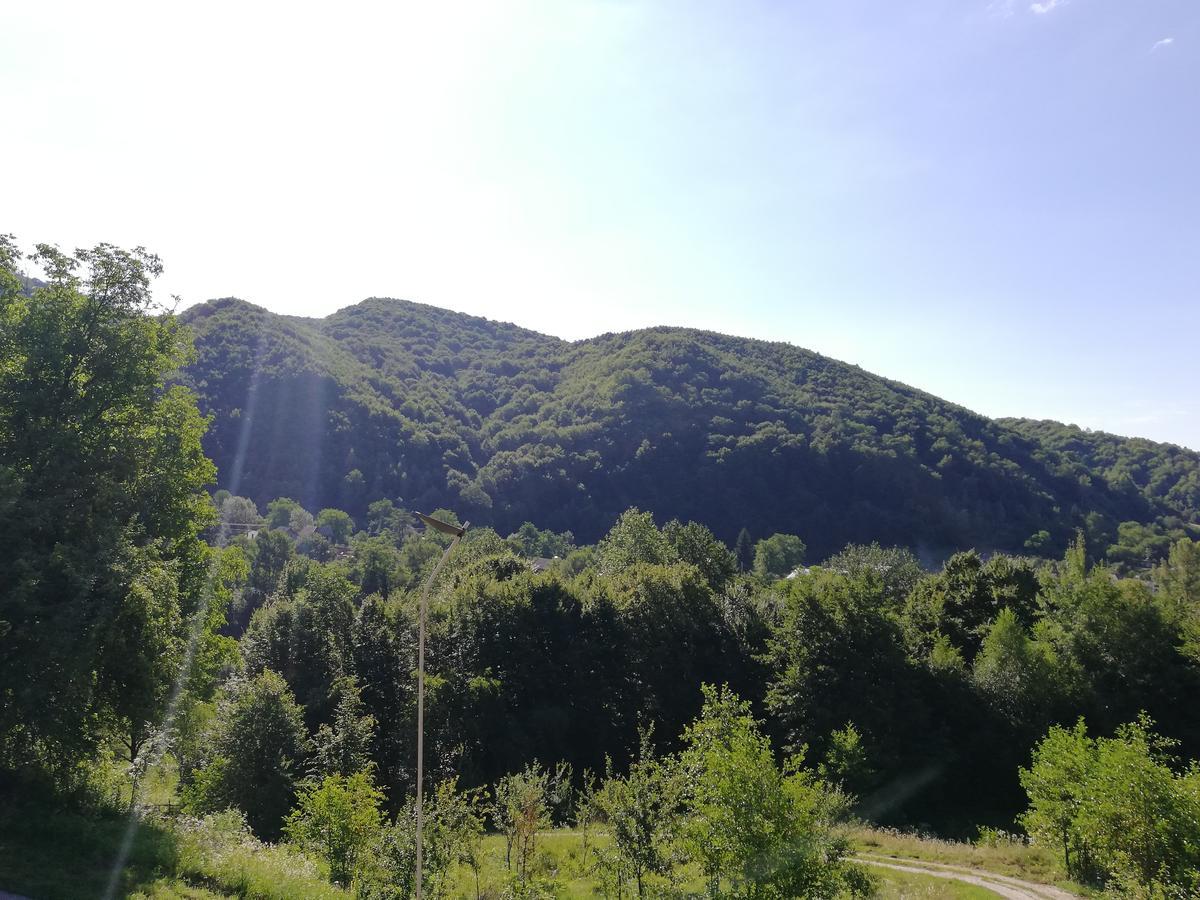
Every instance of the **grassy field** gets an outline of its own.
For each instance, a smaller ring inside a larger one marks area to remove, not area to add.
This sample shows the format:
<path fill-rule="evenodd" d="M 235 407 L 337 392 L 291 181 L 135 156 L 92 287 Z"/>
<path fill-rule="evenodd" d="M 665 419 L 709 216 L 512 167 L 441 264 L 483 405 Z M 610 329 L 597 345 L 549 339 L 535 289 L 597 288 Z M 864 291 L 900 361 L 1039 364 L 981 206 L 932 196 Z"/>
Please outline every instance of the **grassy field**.
<path fill-rule="evenodd" d="M 599 876 L 583 858 L 581 834 L 568 830 L 559 830 L 542 835 L 539 841 L 540 872 L 558 876 L 554 896 L 570 900 L 593 900 L 603 895 Z M 994 900 L 995 894 L 982 888 L 931 876 L 878 869 L 870 869 L 878 884 L 880 900 Z M 487 865 L 481 876 L 482 898 L 496 898 L 499 894 L 498 885 L 503 884 L 505 873 L 503 839 L 492 835 L 484 842 Z M 476 897 L 473 873 L 468 869 L 460 869 L 456 874 L 451 890 L 452 897 L 472 900 Z M 702 896 L 704 884 L 696 878 L 679 886 L 684 892 Z M 592 833 L 590 843 L 604 847 L 607 843 L 604 835 Z"/>
<path fill-rule="evenodd" d="M 1015 841 L 982 846 L 975 844 L 917 835 L 890 830 L 859 827 L 851 832 L 855 849 L 862 853 L 969 867 L 1046 884 L 1070 887 L 1061 859 L 1044 849 Z"/>
<path fill-rule="evenodd" d="M 343 900 L 351 895 L 329 885 L 316 865 L 283 847 L 263 846 L 209 834 L 199 835 L 161 821 L 149 820 L 138 824 L 127 863 L 116 880 L 116 896 L 156 900 L 216 900 L 236 897 L 257 900 Z M 82 815 L 28 803 L 0 811 L 0 888 L 39 900 L 78 900 L 104 897 L 127 830 L 128 817 Z"/>
<path fill-rule="evenodd" d="M 880 900 L 995 900 L 997 895 L 983 888 L 950 880 L 910 873 L 882 870 L 872 870 L 878 879 Z"/>
<path fill-rule="evenodd" d="M 264 846 L 230 830 L 210 829 L 201 831 L 150 820 L 139 826 L 127 867 L 119 878 L 118 896 L 152 900 L 218 900 L 232 897 L 271 900 L 340 900 L 351 895 L 326 883 L 318 866 L 284 847 Z M 124 817 L 89 817 L 26 806 L 6 809 L 0 816 L 0 887 L 42 900 L 103 896 L 128 822 Z M 1049 853 L 1018 843 L 984 846 L 859 827 L 852 832 L 855 849 L 866 854 L 971 867 L 1045 883 L 1064 884 L 1060 867 Z M 569 900 L 604 897 L 603 873 L 594 852 L 585 853 L 582 833 L 564 829 L 540 834 L 533 869 L 549 895 Z M 996 895 L 981 888 L 931 876 L 873 868 L 881 900 L 980 900 Z M 482 870 L 479 874 L 479 896 L 491 900 L 501 897 L 509 880 L 503 838 L 495 835 L 485 838 Z M 448 896 L 476 900 L 476 873 L 462 865 L 451 876 Z M 695 872 L 692 878 L 675 887 L 684 894 L 702 895 L 704 885 Z M 593 830 L 587 837 L 592 849 L 608 846 L 604 834 Z"/>

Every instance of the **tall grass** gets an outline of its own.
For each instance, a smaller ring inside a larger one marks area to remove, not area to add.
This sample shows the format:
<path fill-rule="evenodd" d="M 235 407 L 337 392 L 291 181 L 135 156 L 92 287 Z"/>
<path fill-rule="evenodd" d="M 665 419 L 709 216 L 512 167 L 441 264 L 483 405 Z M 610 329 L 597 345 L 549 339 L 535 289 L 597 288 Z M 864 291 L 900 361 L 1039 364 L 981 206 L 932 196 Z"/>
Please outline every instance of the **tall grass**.
<path fill-rule="evenodd" d="M 175 823 L 176 847 L 175 874 L 191 883 L 201 884 L 244 900 L 342 900 L 352 895 L 327 882 L 327 873 L 314 861 L 285 845 L 274 845 L 261 842 L 250 833 L 240 813 L 230 811 L 196 819 L 180 819 Z"/>

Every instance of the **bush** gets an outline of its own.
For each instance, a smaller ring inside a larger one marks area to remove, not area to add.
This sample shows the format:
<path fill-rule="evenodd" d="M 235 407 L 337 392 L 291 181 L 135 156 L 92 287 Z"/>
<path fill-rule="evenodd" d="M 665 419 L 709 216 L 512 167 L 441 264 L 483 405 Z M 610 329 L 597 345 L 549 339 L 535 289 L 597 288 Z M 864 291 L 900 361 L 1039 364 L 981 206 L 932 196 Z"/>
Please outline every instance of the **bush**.
<path fill-rule="evenodd" d="M 317 863 L 291 848 L 266 844 L 254 837 L 240 811 L 231 810 L 199 818 L 183 818 L 176 823 L 177 845 L 176 873 L 189 879 L 204 881 L 225 892 L 247 900 L 343 900 L 348 894 L 327 882 L 324 871 Z"/>
<path fill-rule="evenodd" d="M 333 774 L 318 783 L 311 783 L 301 790 L 296 807 L 286 820 L 285 831 L 290 840 L 321 857 L 329 867 L 330 877 L 335 883 L 348 884 L 357 869 L 359 860 L 365 850 L 378 837 L 382 821 L 380 806 L 384 799 L 383 794 L 376 789 L 365 772 L 348 776 Z"/>

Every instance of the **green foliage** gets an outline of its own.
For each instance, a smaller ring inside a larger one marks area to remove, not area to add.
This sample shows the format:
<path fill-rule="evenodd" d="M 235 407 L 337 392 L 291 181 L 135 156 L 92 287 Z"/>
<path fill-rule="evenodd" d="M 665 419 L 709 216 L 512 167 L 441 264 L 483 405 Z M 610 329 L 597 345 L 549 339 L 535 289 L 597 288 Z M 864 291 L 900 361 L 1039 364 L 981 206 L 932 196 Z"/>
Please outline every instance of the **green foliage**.
<path fill-rule="evenodd" d="M 552 774 L 535 762 L 519 772 L 506 775 L 496 785 L 491 817 L 497 828 L 505 836 L 506 850 L 506 865 L 515 875 L 519 883 L 526 883 L 532 875 L 531 865 L 535 857 L 538 834 L 551 826 L 549 797 Z"/>
<path fill-rule="evenodd" d="M 802 563 L 807 548 L 803 541 L 795 535 L 777 533 L 766 539 L 758 541 L 755 546 L 754 573 L 763 578 L 779 578 L 787 576 Z"/>
<path fill-rule="evenodd" d="M 326 718 L 335 682 L 353 672 L 348 670 L 356 597 L 355 586 L 337 566 L 314 564 L 307 569 L 302 586 L 297 587 L 291 595 L 278 597 L 272 602 L 256 611 L 242 640 L 242 651 L 247 671 L 251 673 L 272 670 L 281 674 L 305 710 L 307 719 L 311 725 Z"/>
<path fill-rule="evenodd" d="M 189 345 L 177 319 L 154 304 L 149 285 L 162 269 L 157 258 L 140 248 L 128 252 L 105 244 L 70 255 L 41 244 L 32 259 L 46 270 L 47 281 L 26 292 L 17 269 L 21 258 L 11 237 L 0 237 L 0 539 L 6 560 L 0 578 L 0 769 L 53 769 L 64 781 L 110 728 L 125 732 L 132 753 L 159 719 L 188 640 L 188 623 L 199 609 L 202 627 L 206 622 L 207 551 L 198 536 L 214 515 L 204 487 L 216 474 L 200 447 L 206 424 L 191 393 L 182 387 L 163 389 L 163 377 L 188 360 Z"/>
<path fill-rule="evenodd" d="M 753 544 L 749 531 L 743 527 L 739 532 L 735 541 L 734 552 L 740 572 L 749 571 L 753 564 L 754 551 Z"/>
<path fill-rule="evenodd" d="M 320 511 L 315 521 L 318 531 L 335 544 L 346 544 L 354 531 L 354 520 L 344 511 L 332 508 L 325 508 Z"/>
<path fill-rule="evenodd" d="M 818 767 L 818 773 L 823 780 L 841 787 L 852 794 L 856 794 L 871 786 L 878 773 L 872 763 L 861 734 L 851 721 L 841 729 L 831 732 L 823 761 Z"/>
<path fill-rule="evenodd" d="M 267 506 L 267 512 L 265 518 L 266 526 L 272 529 L 288 529 L 293 521 L 293 516 L 297 516 L 299 520 L 303 519 L 303 509 L 300 503 L 289 497 L 279 497 L 270 501 Z"/>
<path fill-rule="evenodd" d="M 347 676 L 334 683 L 331 693 L 337 700 L 331 723 L 321 723 L 313 738 L 313 771 L 321 775 L 339 775 L 348 776 L 359 772 L 372 773 L 376 766 L 372 756 L 376 743 L 377 719 L 368 712 L 360 689 L 353 676 Z"/>
<path fill-rule="evenodd" d="M 251 545 L 252 555 L 248 580 L 240 602 L 235 610 L 234 622 L 240 625 L 239 632 L 249 620 L 251 614 L 263 604 L 269 596 L 277 590 L 289 563 L 294 555 L 294 544 L 283 530 L 272 530 L 258 533 Z"/>
<path fill-rule="evenodd" d="M 191 308 L 183 316 L 197 335 L 198 360 L 183 372 L 215 419 L 205 445 L 227 480 L 237 464 L 244 491 L 260 504 L 279 495 L 293 496 L 312 509 L 335 506 L 363 522 L 368 501 L 401 496 L 411 508 L 447 507 L 509 535 L 525 522 L 592 542 L 632 503 L 664 520 L 699 521 L 730 543 L 744 526 L 757 535 L 796 531 L 810 541 L 816 559 L 849 542 L 879 541 L 934 549 L 979 546 L 1020 552 L 1031 535 L 1046 532 L 1035 552 L 1057 554 L 1077 527 L 1086 527 L 1101 552 L 1116 541 L 1119 522 L 1137 522 L 1169 537 L 1200 522 L 1200 456 L 1182 448 L 1085 432 L 1055 424 L 988 420 L 923 393 L 796 347 L 684 329 L 657 328 L 569 343 L 518 328 L 399 300 L 370 299 L 317 322 L 279 316 L 230 298 Z M 296 453 L 304 446 L 322 448 L 322 453 Z"/>
<path fill-rule="evenodd" d="M 261 527 L 264 523 L 253 500 L 245 497 L 231 495 L 226 491 L 218 491 L 217 495 L 226 494 L 218 503 L 214 497 L 218 510 L 221 524 L 228 527 L 230 531 L 234 536 L 245 529 Z"/>
<path fill-rule="evenodd" d="M 733 579 L 737 571 L 737 561 L 725 545 L 705 526 L 695 522 L 682 523 L 673 519 L 664 526 L 663 535 L 674 557 L 682 562 L 696 567 L 714 591 L 720 591 Z"/>
<path fill-rule="evenodd" d="M 564 558 L 575 548 L 573 534 L 569 531 L 561 533 L 538 529 L 532 522 L 524 522 L 518 530 L 505 539 L 517 554 L 527 558 Z"/>
<path fill-rule="evenodd" d="M 262 842 L 250 831 L 242 814 L 234 809 L 197 818 L 182 818 L 174 826 L 177 855 L 173 867 L 175 872 L 189 881 L 204 884 L 231 896 L 256 900 L 343 900 L 351 895 L 328 882 L 316 862 L 293 847 Z M 187 887 L 183 896 L 193 896 Z"/>
<path fill-rule="evenodd" d="M 1001 610 L 1011 610 L 1019 623 L 1027 625 L 1032 622 L 1040 584 L 1032 567 L 1024 561 L 997 555 L 985 563 L 974 550 L 955 554 L 946 561 L 941 572 L 918 582 L 907 600 L 904 616 L 910 644 L 918 653 L 929 650 L 937 635 L 944 635 L 968 662 L 974 659 L 985 634 Z"/>
<path fill-rule="evenodd" d="M 1069 676 L 1058 662 L 1054 649 L 1048 642 L 1034 640 L 1021 624 L 1012 608 L 1003 608 L 984 638 L 982 648 L 974 661 L 971 676 L 981 697 L 1013 725 L 1041 734 L 1070 689 Z"/>
<path fill-rule="evenodd" d="M 1041 600 L 1042 618 L 1038 625 L 1039 638 L 1049 642 L 1065 670 L 1071 673 L 1079 693 L 1074 707 L 1102 731 L 1109 732 L 1144 710 L 1161 723 L 1172 723 L 1171 732 L 1197 739 L 1196 723 L 1189 715 L 1181 720 L 1180 711 L 1200 689 L 1200 672 L 1179 650 L 1183 638 L 1178 620 L 1160 603 L 1156 603 L 1148 585 L 1141 581 L 1115 579 L 1105 566 L 1087 567 L 1081 544 L 1068 553 L 1058 577 L 1046 583 Z"/>
<path fill-rule="evenodd" d="M 1061 707 L 1070 689 L 1069 673 L 1063 672 L 1052 646 L 1048 642 L 1032 639 L 1010 607 L 1001 611 L 983 639 L 981 650 L 974 660 L 972 678 L 979 693 L 998 713 L 1016 727 L 1026 728 L 1035 733 L 1042 733 L 1056 710 Z"/>
<path fill-rule="evenodd" d="M 641 731 L 639 755 L 623 778 L 615 775 L 609 761 L 605 783 L 592 799 L 592 808 L 607 825 L 612 844 L 609 850 L 600 852 L 599 865 L 606 869 L 607 876 L 626 883 L 632 882 L 640 899 L 647 890 L 647 880 L 655 876 L 669 879 L 681 858 L 678 842 L 683 821 L 684 775 L 672 761 L 656 758 L 651 740 L 651 729 Z"/>
<path fill-rule="evenodd" d="M 285 815 L 292 806 L 297 783 L 308 754 L 308 741 L 301 711 L 282 677 L 272 671 L 264 671 L 256 677 L 235 681 L 221 697 L 206 748 L 206 761 L 194 773 L 192 782 L 184 789 L 185 806 L 191 811 L 200 814 L 234 808 L 241 810 L 256 834 L 268 839 L 278 837 Z"/>
<path fill-rule="evenodd" d="M 285 822 L 284 831 L 289 840 L 314 853 L 328 865 L 331 881 L 347 886 L 359 868 L 360 860 L 369 846 L 377 839 L 382 827 L 381 805 L 384 798 L 364 771 L 350 775 L 332 774 L 301 788 L 298 794 L 296 806 Z"/>
<path fill-rule="evenodd" d="M 597 546 L 597 553 L 602 572 L 609 575 L 620 573 L 638 563 L 665 564 L 674 560 L 674 555 L 666 539 L 656 526 L 652 514 L 632 508 L 623 513 Z"/>
<path fill-rule="evenodd" d="M 370 503 L 367 508 L 367 531 L 372 536 L 386 535 L 395 543 L 400 543 L 412 527 L 415 520 L 407 511 L 398 507 L 389 499 L 382 499 Z"/>
<path fill-rule="evenodd" d="M 921 676 L 904 654 L 898 626 L 889 613 L 889 606 L 877 577 L 852 578 L 816 568 L 809 574 L 781 583 L 783 609 L 770 637 L 766 657 L 772 677 L 766 693 L 767 706 L 782 726 L 790 747 L 797 750 L 805 745 L 821 748 L 830 734 L 851 719 L 869 741 L 886 739 L 894 745 L 909 746 L 924 729 L 925 713 L 920 704 Z"/>
<path fill-rule="evenodd" d="M 852 578 L 877 579 L 888 606 L 899 611 L 925 573 L 918 559 L 907 549 L 896 547 L 881 547 L 877 542 L 869 545 L 850 545 L 824 562 L 823 567 Z"/>
<path fill-rule="evenodd" d="M 777 766 L 769 743 L 751 714 L 749 705 L 727 690 L 705 685 L 703 713 L 684 735 L 687 746 L 681 761 L 689 790 L 688 813 L 684 830 L 686 843 L 716 892 L 722 883 L 728 883 L 728 896 L 748 898 L 832 897 L 869 894 L 870 879 L 848 862 L 849 844 L 834 826 L 846 807 L 844 798 L 820 782 L 802 767 L 803 756 L 793 756 L 782 769 Z"/>
<path fill-rule="evenodd" d="M 1154 580 L 1159 592 L 1158 598 L 1167 616 L 1178 623 L 1183 639 L 1181 650 L 1195 662 L 1200 663 L 1200 542 L 1183 539 L 1173 545 L 1166 560 L 1154 570 Z"/>
<path fill-rule="evenodd" d="M 484 864 L 482 846 L 484 819 L 481 795 L 475 791 L 461 792 L 454 778 L 439 783 L 431 796 L 426 796 L 424 803 L 422 858 L 424 895 L 434 900 L 447 896 L 451 888 L 454 867 L 460 863 L 470 867 L 476 880 L 476 894 L 479 895 L 478 881 Z M 373 846 L 370 858 L 356 882 L 356 895 L 363 900 L 407 900 L 415 895 L 416 873 L 416 802 L 410 799 L 393 822 L 384 828 Z"/>
<path fill-rule="evenodd" d="M 1055 726 L 1034 750 L 1031 768 L 1019 772 L 1031 805 L 1021 820 L 1032 836 L 1060 848 L 1068 871 L 1077 878 L 1100 878 L 1135 896 L 1188 896 L 1200 888 L 1200 772 L 1194 764 L 1183 772 L 1175 771 L 1168 753 L 1174 743 L 1153 733 L 1153 722 L 1144 716 L 1119 727 L 1114 738 L 1089 738 L 1082 718 L 1071 731 Z"/>
<path fill-rule="evenodd" d="M 1101 552 L 1108 550 L 1110 561 L 1140 564 L 1165 557 L 1170 543 L 1186 535 L 1190 523 L 1193 539 L 1200 502 L 1200 471 L 1197 467 L 1198 454 L 1184 448 L 1137 438 L 1125 438 L 1050 421 L 1007 419 L 1000 422 L 1035 442 L 1034 457 L 1061 478 L 1103 483 L 1113 495 L 1112 505 L 1139 515 L 1128 515 L 1101 507 L 1088 522 L 1089 548 Z"/>
<path fill-rule="evenodd" d="M 64 809 L 59 803 L 7 794 L 0 815 L 0 889 L 40 900 L 77 900 L 81 897 L 104 897 L 113 879 L 112 863 L 126 841 L 128 810 L 96 809 Z M 174 870 L 179 852 L 170 829 L 163 823 L 155 820 L 144 822 L 132 837 L 126 865 L 113 884 L 116 896 L 129 896 Z"/>

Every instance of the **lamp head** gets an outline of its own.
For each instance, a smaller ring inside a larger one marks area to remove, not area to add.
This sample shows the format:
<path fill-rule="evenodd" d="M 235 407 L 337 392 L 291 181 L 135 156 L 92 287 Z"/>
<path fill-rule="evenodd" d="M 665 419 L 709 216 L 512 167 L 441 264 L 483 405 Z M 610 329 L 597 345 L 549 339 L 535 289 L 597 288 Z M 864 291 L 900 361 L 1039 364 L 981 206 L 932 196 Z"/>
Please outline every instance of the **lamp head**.
<path fill-rule="evenodd" d="M 426 526 L 449 536 L 461 538 L 469 526 L 469 522 L 465 523 L 461 526 L 451 524 L 424 514 L 417 512 L 416 515 Z"/>

